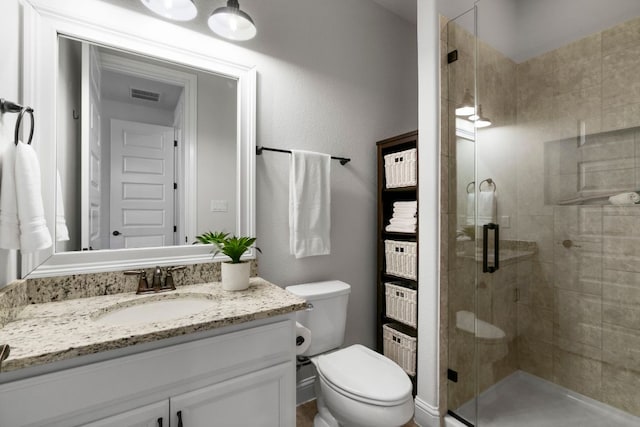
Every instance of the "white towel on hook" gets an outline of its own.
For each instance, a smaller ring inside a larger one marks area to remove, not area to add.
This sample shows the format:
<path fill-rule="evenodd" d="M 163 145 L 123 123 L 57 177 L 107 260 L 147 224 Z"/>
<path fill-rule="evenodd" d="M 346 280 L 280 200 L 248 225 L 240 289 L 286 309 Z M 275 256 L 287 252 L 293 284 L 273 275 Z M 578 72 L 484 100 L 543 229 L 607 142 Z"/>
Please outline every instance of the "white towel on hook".
<path fill-rule="evenodd" d="M 297 258 L 330 254 L 330 156 L 326 154 L 297 150 L 292 150 L 290 168 L 289 207 L 290 251 Z"/>
<path fill-rule="evenodd" d="M 61 178 L 58 170 L 56 170 L 57 178 L 56 187 L 56 222 L 55 229 L 56 241 L 66 241 L 70 240 L 68 230 L 66 223 L 64 208 L 64 202 L 62 194 Z"/>
<path fill-rule="evenodd" d="M 40 166 L 37 155 L 31 145 L 19 142 L 16 148 L 15 165 L 15 183 L 20 229 L 20 249 L 24 252 L 32 252 L 50 247 L 52 243 L 51 235 L 47 227 L 42 199 Z"/>
<path fill-rule="evenodd" d="M 20 249 L 20 238 L 18 214 L 18 207 L 16 194 L 15 173 L 15 167 L 16 145 L 12 142 L 10 142 L 0 156 L 0 168 L 1 166 L 0 183 L 0 248 L 5 249 Z"/>
<path fill-rule="evenodd" d="M 490 223 L 496 223 L 497 207 L 497 197 L 495 191 L 481 191 L 478 193 L 477 220 L 477 225 L 480 226 Z"/>

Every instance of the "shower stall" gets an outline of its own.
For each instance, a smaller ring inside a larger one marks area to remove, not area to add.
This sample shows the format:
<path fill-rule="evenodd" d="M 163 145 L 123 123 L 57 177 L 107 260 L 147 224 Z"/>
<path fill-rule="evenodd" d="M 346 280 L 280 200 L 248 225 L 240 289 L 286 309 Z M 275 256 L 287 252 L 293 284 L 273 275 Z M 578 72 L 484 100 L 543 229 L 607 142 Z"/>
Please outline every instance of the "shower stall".
<path fill-rule="evenodd" d="M 573 1 L 570 21 L 565 10 L 541 12 L 540 8 L 569 7 L 572 0 L 546 2 L 478 0 L 474 8 L 453 19 L 441 17 L 442 175 L 442 252 L 441 295 L 442 399 L 452 425 L 485 426 L 640 426 L 640 205 L 634 192 L 640 190 L 640 6 L 622 1 L 598 2 Z M 590 5 L 606 2 L 609 10 L 623 4 L 629 10 L 597 14 Z M 568 17 L 561 22 L 542 18 L 557 15 Z"/>

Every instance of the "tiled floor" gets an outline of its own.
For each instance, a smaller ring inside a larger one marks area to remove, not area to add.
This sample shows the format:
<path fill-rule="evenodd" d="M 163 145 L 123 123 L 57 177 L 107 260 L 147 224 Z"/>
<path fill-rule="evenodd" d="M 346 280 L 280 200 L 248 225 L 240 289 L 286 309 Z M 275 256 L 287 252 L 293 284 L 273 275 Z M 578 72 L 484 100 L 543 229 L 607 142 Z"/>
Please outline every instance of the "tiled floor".
<path fill-rule="evenodd" d="M 487 427 L 624 427 L 640 426 L 640 418 L 630 415 L 604 404 L 570 391 L 562 387 L 521 371 L 517 371 L 481 394 L 478 401 L 478 421 L 476 425 Z M 469 401 L 455 412 L 473 422 L 475 410 L 475 401 Z"/>
<path fill-rule="evenodd" d="M 313 427 L 313 419 L 317 411 L 316 402 L 313 400 L 297 407 L 296 416 L 296 427 Z M 411 421 L 402 427 L 417 427 L 417 425 Z"/>

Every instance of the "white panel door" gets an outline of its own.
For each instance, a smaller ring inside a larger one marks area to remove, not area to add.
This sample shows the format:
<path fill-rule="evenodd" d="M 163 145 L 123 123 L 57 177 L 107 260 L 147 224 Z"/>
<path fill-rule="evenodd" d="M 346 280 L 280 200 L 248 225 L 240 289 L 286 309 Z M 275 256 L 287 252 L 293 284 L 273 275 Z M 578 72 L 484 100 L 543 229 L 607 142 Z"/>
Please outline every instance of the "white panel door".
<path fill-rule="evenodd" d="M 251 373 L 191 392 L 170 398 L 171 426 L 181 425 L 192 427 L 209 427 L 213 426 L 236 427 L 295 427 L 295 396 L 292 394 L 295 370 L 292 362 L 287 362 L 265 369 Z"/>
<path fill-rule="evenodd" d="M 93 422 L 84 425 L 84 427 L 169 427 L 169 399 L 159 402 L 138 408 Z"/>
<path fill-rule="evenodd" d="M 82 139 L 81 186 L 82 198 L 81 207 L 82 211 L 81 220 L 81 243 L 83 250 L 92 249 L 103 249 L 100 232 L 101 194 L 102 190 L 100 173 L 102 165 L 101 144 L 101 68 L 99 56 L 96 47 L 83 42 L 82 51 L 82 116 L 90 119 L 82 121 Z"/>
<path fill-rule="evenodd" d="M 124 248 L 159 247 L 174 244 L 174 128 L 112 119 L 111 124 L 111 184 L 110 231 L 111 249 Z"/>

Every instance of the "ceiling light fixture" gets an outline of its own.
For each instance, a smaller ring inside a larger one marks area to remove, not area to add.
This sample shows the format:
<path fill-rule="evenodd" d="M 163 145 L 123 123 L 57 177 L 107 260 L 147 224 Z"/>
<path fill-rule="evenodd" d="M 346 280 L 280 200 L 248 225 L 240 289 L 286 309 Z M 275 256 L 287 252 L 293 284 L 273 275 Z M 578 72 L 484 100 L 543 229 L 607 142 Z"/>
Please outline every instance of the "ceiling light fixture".
<path fill-rule="evenodd" d="M 469 116 L 475 114 L 475 104 L 474 99 L 469 90 L 470 89 L 466 89 L 463 98 L 462 103 L 456 107 L 456 116 Z"/>
<path fill-rule="evenodd" d="M 482 128 L 487 127 L 492 125 L 492 123 L 490 119 L 486 117 L 483 116 L 482 111 L 482 107 L 483 106 L 479 105 L 477 114 L 472 115 L 467 119 L 473 122 L 475 127 L 478 128 Z"/>
<path fill-rule="evenodd" d="M 227 7 L 221 7 L 214 10 L 208 20 L 208 25 L 212 31 L 224 38 L 236 41 L 245 41 L 253 38 L 257 32 L 254 22 L 249 15 L 240 9 L 239 4 L 237 0 L 227 0 Z"/>
<path fill-rule="evenodd" d="M 169 19 L 179 21 L 188 21 L 194 19 L 197 15 L 197 9 L 192 0 L 141 0 L 142 4 L 155 13 Z"/>

